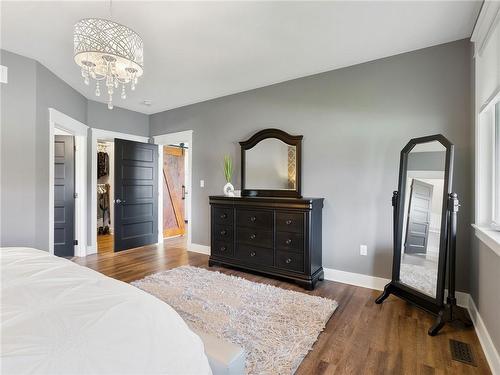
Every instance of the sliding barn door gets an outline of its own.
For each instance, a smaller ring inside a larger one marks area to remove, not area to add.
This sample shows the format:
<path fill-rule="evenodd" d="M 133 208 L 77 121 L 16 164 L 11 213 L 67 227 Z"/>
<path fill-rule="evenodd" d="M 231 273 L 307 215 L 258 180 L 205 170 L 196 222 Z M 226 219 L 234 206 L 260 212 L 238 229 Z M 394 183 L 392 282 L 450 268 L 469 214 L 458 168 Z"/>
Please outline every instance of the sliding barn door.
<path fill-rule="evenodd" d="M 158 145 L 129 141 L 115 138 L 115 202 L 114 206 L 115 214 L 115 251 L 119 251 L 151 244 L 157 243 L 158 237 Z"/>
<path fill-rule="evenodd" d="M 75 209 L 75 165 L 74 136 L 55 135 L 54 142 L 54 254 L 57 256 L 64 256 L 69 257 L 74 256 L 75 236 L 74 221 Z"/>
<path fill-rule="evenodd" d="M 185 219 L 184 215 L 185 209 L 185 150 L 180 147 L 165 146 L 163 153 L 163 233 L 164 237 L 168 237 L 185 234 Z"/>

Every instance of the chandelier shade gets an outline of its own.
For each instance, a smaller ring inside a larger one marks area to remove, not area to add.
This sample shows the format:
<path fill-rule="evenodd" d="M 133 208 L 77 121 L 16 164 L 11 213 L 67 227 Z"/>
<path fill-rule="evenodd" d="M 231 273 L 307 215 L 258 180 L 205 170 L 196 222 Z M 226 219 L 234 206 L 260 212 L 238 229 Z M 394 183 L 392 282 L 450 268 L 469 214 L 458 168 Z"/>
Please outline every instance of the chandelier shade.
<path fill-rule="evenodd" d="M 100 82 L 104 81 L 109 96 L 108 103 L 108 108 L 113 109 L 112 99 L 113 93 L 121 84 L 122 89 L 121 98 L 126 99 L 125 85 L 130 84 L 130 89 L 134 90 L 139 78 L 143 75 L 144 69 L 143 42 L 139 35 L 131 29 L 123 25 L 108 20 L 96 18 L 85 18 L 76 23 L 74 27 L 74 60 L 80 67 L 85 84 L 89 85 L 91 78 L 96 81 L 96 96 L 100 96 Z"/>

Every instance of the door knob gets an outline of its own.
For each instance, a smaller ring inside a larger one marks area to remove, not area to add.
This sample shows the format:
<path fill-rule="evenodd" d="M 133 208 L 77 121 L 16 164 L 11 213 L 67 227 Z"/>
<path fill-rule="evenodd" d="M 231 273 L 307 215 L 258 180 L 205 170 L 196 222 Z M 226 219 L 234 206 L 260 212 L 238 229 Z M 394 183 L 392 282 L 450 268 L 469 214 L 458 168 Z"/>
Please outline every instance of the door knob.
<path fill-rule="evenodd" d="M 290 245 L 292 242 L 292 240 L 290 239 L 288 239 L 284 242 L 288 245 Z"/>
<path fill-rule="evenodd" d="M 292 259 L 291 258 L 287 258 L 285 262 L 287 263 L 285 264 L 288 264 L 292 262 Z"/>
<path fill-rule="evenodd" d="M 250 254 L 251 257 L 254 257 L 256 254 L 256 252 L 252 251 Z"/>
<path fill-rule="evenodd" d="M 289 219 L 285 221 L 285 224 L 288 225 L 292 224 L 292 220 Z"/>
<path fill-rule="evenodd" d="M 256 238 L 256 234 L 251 234 L 250 236 L 250 240 L 251 238 L 252 240 Z"/>
<path fill-rule="evenodd" d="M 115 203 L 118 204 L 122 203 L 121 198 L 120 200 L 119 198 L 115 200 Z"/>
<path fill-rule="evenodd" d="M 252 216 L 249 218 L 251 222 L 255 222 L 256 221 L 256 217 L 254 216 Z"/>

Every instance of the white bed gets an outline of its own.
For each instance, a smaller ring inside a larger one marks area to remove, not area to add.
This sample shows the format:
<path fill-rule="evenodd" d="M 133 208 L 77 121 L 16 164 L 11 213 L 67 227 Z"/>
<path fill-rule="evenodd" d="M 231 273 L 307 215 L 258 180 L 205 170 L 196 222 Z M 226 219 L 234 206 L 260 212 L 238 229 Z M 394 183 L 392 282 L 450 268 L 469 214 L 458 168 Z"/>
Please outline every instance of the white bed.
<path fill-rule="evenodd" d="M 28 248 L 1 248 L 0 252 L 1 270 L 1 374 L 62 374 L 66 375 L 87 374 L 211 374 L 201 339 L 190 330 L 182 319 L 170 306 L 156 298 L 128 284 L 112 279 L 90 269 L 39 250 Z"/>

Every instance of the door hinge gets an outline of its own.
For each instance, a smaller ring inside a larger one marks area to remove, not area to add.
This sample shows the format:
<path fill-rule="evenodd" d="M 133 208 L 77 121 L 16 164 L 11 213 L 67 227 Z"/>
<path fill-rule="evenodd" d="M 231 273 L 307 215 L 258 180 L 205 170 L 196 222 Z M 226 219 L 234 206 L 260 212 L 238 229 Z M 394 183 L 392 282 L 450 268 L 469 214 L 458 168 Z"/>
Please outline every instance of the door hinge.
<path fill-rule="evenodd" d="M 78 245 L 78 240 L 74 240 L 74 244 L 75 246 Z"/>
<path fill-rule="evenodd" d="M 77 194 L 75 191 L 74 196 L 75 199 L 78 198 L 78 192 Z"/>

